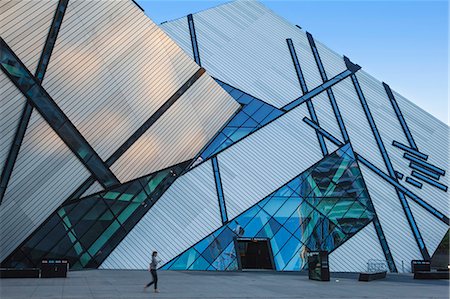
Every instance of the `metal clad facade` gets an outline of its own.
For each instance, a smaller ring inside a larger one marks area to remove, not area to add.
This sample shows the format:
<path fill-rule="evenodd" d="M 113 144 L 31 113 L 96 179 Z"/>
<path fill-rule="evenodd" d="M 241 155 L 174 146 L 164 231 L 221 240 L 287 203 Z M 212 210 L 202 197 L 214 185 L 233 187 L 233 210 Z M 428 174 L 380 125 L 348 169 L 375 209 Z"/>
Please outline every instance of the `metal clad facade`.
<path fill-rule="evenodd" d="M 373 223 L 369 223 L 368 225 L 347 241 L 335 250 L 329 255 L 329 259 L 330 271 L 335 272 L 356 272 L 367 271 L 368 262 L 371 260 L 383 261 L 385 258 L 376 234 Z"/>
<path fill-rule="evenodd" d="M 321 80 L 308 43 L 305 33 L 274 14 L 257 1 L 239 1 L 223 5 L 218 9 L 205 10 L 194 15 L 194 21 L 202 64 L 211 75 L 264 101 L 277 107 L 281 107 L 302 95 L 300 87 L 286 42 L 286 38 L 292 38 L 295 47 L 309 88 L 311 89 L 321 84 Z M 177 41 L 181 38 L 189 39 L 188 35 L 180 33 L 184 25 L 187 29 L 187 20 L 179 19 L 172 22 L 163 23 L 161 27 L 173 38 Z M 192 52 L 189 40 L 180 40 L 180 44 L 190 56 Z"/>
<path fill-rule="evenodd" d="M 31 72 L 35 71 L 49 31 L 50 26 L 59 0 L 43 0 L 39 1 L 39 5 L 33 5 L 32 1 L 21 1 L 2 1 L 0 4 L 0 35 L 8 44 L 23 62 Z"/>
<path fill-rule="evenodd" d="M 168 191 L 164 194 L 152 208 L 125 238 L 101 266 L 102 269 L 147 269 L 152 251 L 158 251 L 163 264 L 167 262 L 191 246 L 216 229 L 220 227 L 222 223 L 218 206 L 218 202 L 212 167 L 211 163 L 204 163 L 188 173 L 178 178 Z"/>
<path fill-rule="evenodd" d="M 15 165 L 10 181 L 0 208 L 0 227 L 2 239 L 0 260 L 2 260 L 13 250 L 56 209 L 70 194 L 77 187 L 89 176 L 89 172 L 44 120 L 36 110 L 31 117 L 30 122 Z"/>
<path fill-rule="evenodd" d="M 230 219 L 235 217 L 271 193 L 321 159 L 322 155 L 314 130 L 301 120 L 308 114 L 306 105 L 302 105 L 256 132 L 245 139 L 219 154 L 222 181 L 224 194 L 226 199 L 228 215 Z"/>
<path fill-rule="evenodd" d="M 3 72 L 0 72 L 0 113 L 0 133 L 1 131 L 0 140 L 0 173 L 3 168 L 14 139 L 15 134 L 21 117 L 23 108 L 26 102 L 26 99 L 20 92 Z"/>
<path fill-rule="evenodd" d="M 231 116 L 239 105 L 207 75 L 203 75 L 191 88 L 187 90 L 175 104 L 139 139 L 134 144 L 111 168 L 121 181 L 125 181 L 148 174 L 186 160 L 192 159 L 215 134 Z"/>
<path fill-rule="evenodd" d="M 44 81 L 45 88 L 99 155 L 105 160 L 194 74 L 199 67 L 190 60 L 176 44 L 172 41 L 130 1 L 70 1 Z"/>
<path fill-rule="evenodd" d="M 409 272 L 411 267 L 410 260 L 420 260 L 422 257 L 405 216 L 394 187 L 385 181 L 379 178 L 379 176 L 360 163 L 360 167 L 370 195 L 387 241 L 397 267 L 398 271 L 403 272 Z"/>

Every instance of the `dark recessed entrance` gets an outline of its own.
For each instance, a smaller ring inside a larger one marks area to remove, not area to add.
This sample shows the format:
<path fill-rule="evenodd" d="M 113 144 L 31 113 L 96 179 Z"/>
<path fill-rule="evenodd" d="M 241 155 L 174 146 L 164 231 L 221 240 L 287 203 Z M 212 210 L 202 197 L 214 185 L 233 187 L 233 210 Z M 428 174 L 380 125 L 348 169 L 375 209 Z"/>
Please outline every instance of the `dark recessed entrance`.
<path fill-rule="evenodd" d="M 264 238 L 236 238 L 236 245 L 238 258 L 240 262 L 240 269 L 264 269 L 275 270 L 273 261 L 273 257 L 271 249 L 269 240 Z"/>

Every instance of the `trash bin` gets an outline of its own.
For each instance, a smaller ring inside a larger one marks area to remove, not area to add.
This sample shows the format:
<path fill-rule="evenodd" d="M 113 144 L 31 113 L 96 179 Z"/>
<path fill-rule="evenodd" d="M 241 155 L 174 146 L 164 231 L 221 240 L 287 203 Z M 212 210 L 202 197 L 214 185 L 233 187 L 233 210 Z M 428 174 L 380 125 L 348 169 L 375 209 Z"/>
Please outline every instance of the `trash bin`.
<path fill-rule="evenodd" d="M 431 262 L 426 260 L 412 260 L 411 263 L 411 272 L 414 273 L 415 273 L 419 271 L 431 271 Z"/>
<path fill-rule="evenodd" d="M 69 266 L 69 264 L 67 260 L 46 259 L 41 261 L 41 278 L 57 278 L 59 277 L 66 278 Z"/>
<path fill-rule="evenodd" d="M 328 258 L 328 251 L 315 251 L 313 252 L 309 252 L 307 256 L 308 260 L 308 272 L 310 280 L 329 281 L 330 279 L 329 267 Z"/>

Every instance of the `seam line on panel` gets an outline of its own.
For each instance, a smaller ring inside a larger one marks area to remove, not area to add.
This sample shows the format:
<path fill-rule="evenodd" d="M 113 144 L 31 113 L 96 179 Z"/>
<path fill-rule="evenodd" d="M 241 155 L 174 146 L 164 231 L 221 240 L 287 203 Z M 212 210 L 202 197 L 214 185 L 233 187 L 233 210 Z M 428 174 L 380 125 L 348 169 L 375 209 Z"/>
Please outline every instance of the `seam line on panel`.
<path fill-rule="evenodd" d="M 145 13 L 145 11 L 135 0 L 131 0 L 141 11 Z"/>

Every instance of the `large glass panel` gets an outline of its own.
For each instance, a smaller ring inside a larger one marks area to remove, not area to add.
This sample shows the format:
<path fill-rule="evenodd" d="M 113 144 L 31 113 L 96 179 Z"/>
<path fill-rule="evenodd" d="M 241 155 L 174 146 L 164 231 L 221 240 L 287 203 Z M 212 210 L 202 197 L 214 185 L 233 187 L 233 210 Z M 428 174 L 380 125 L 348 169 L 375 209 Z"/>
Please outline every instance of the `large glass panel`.
<path fill-rule="evenodd" d="M 174 262 L 170 268 L 170 270 L 181 270 L 188 269 L 200 255 L 196 250 L 192 248 L 183 254 Z"/>
<path fill-rule="evenodd" d="M 227 227 L 214 239 L 214 241 L 202 252 L 202 256 L 210 263 L 212 263 L 233 240 L 235 233 L 232 231 Z"/>

